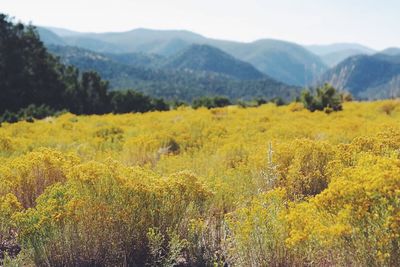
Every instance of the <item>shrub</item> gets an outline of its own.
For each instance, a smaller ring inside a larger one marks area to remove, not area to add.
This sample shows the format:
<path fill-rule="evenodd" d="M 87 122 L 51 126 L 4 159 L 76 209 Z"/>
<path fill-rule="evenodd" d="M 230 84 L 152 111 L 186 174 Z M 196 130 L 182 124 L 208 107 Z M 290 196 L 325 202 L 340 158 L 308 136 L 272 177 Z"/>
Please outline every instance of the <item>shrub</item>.
<path fill-rule="evenodd" d="M 301 96 L 301 100 L 306 108 L 313 112 L 314 111 L 319 110 L 321 111 L 327 108 L 333 111 L 338 111 L 342 110 L 342 100 L 339 94 L 335 88 L 328 84 L 325 85 L 316 89 L 316 93 L 314 95 L 309 91 L 303 91 Z"/>
<path fill-rule="evenodd" d="M 231 105 L 231 103 L 229 99 L 225 97 L 216 96 L 214 97 L 204 97 L 198 98 L 193 100 L 192 105 L 192 107 L 196 109 L 200 107 L 205 107 L 209 109 L 212 108 L 222 107 L 226 106 Z"/>

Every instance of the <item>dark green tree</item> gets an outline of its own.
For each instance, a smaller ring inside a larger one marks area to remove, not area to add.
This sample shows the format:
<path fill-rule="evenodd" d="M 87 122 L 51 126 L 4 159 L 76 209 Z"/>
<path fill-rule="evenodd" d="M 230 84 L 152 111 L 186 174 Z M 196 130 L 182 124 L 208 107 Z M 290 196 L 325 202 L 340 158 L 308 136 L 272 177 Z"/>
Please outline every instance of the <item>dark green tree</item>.
<path fill-rule="evenodd" d="M 342 100 L 341 96 L 337 90 L 332 86 L 328 84 L 325 84 L 321 87 L 316 88 L 315 92 L 313 93 L 308 90 L 303 91 L 301 97 L 301 101 L 307 109 L 311 111 L 320 110 L 334 111 L 338 111 L 342 110 Z"/>
<path fill-rule="evenodd" d="M 0 113 L 3 113 L 6 109 L 14 112 L 18 111 L 21 107 L 25 107 L 32 103 L 39 104 L 48 104 L 54 107 L 59 108 L 62 104 L 62 93 L 64 89 L 64 85 L 60 78 L 58 66 L 58 61 L 47 52 L 39 38 L 33 26 L 25 26 L 20 23 L 14 24 L 10 18 L 4 14 L 0 14 Z"/>
<path fill-rule="evenodd" d="M 108 82 L 102 80 L 100 76 L 96 72 L 91 71 L 82 73 L 80 85 L 78 91 L 78 96 L 81 104 L 80 108 L 84 114 L 101 114 L 109 112 L 109 98 L 107 94 L 108 86 Z"/>
<path fill-rule="evenodd" d="M 214 96 L 216 97 L 202 97 L 194 99 L 192 103 L 192 107 L 196 109 L 200 107 L 205 107 L 209 109 L 211 108 L 222 107 L 227 106 L 232 104 L 230 100 L 228 98 L 219 96 Z"/>
<path fill-rule="evenodd" d="M 156 110 L 169 110 L 169 106 L 163 99 L 153 98 L 136 91 L 132 90 L 128 90 L 124 91 L 114 91 L 110 92 L 110 96 L 111 108 L 112 112 L 117 113 L 140 112 L 144 112 Z"/>

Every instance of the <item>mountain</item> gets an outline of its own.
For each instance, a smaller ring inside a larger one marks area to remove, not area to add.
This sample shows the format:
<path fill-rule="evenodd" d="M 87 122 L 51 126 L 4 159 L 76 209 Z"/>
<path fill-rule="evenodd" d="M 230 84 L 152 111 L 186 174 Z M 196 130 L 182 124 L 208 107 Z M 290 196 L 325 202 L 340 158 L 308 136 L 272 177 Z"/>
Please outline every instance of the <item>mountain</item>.
<path fill-rule="evenodd" d="M 271 39 L 265 39 L 249 43 L 241 43 L 218 41 L 211 42 L 212 44 L 237 58 L 250 63 L 258 69 L 275 79 L 290 84 L 304 86 L 313 83 L 327 68 L 318 56 L 311 53 L 301 46 L 294 43 Z"/>
<path fill-rule="evenodd" d="M 335 44 L 321 45 L 310 45 L 304 46 L 312 52 L 317 55 L 324 55 L 337 52 L 349 50 L 356 50 L 361 52 L 364 54 L 370 54 L 375 52 L 374 50 L 370 48 L 360 44 L 354 43 L 333 43 Z"/>
<path fill-rule="evenodd" d="M 232 99 L 244 99 L 248 100 L 258 97 L 262 97 L 267 99 L 276 98 L 281 98 L 287 101 L 293 100 L 300 92 L 300 88 L 286 85 L 265 76 L 259 80 L 239 80 L 230 76 L 214 72 L 189 70 L 185 69 L 169 69 L 142 67 L 123 64 L 103 54 L 76 47 L 60 46 L 49 46 L 49 51 L 60 58 L 62 62 L 68 65 L 73 65 L 82 70 L 93 70 L 98 72 L 102 78 L 110 81 L 112 90 L 132 88 L 154 97 L 161 97 L 172 100 L 174 99 L 190 101 L 194 98 L 204 96 L 226 96 Z"/>
<path fill-rule="evenodd" d="M 174 54 L 193 43 L 203 42 L 206 38 L 200 35 L 188 31 L 170 30 L 168 31 L 158 30 L 137 29 L 132 31 L 122 32 L 100 33 L 81 33 L 74 35 L 65 36 L 64 39 L 70 45 L 77 46 L 99 52 L 118 53 L 135 53 L 139 52 L 157 54 L 168 56 Z M 88 45 L 89 40 L 99 42 L 99 47 L 92 43 L 91 42 L 89 47 Z M 108 44 L 108 46 L 104 46 L 104 44 Z"/>
<path fill-rule="evenodd" d="M 103 53 L 109 52 L 112 51 L 112 53 L 125 53 L 128 51 L 123 48 L 122 48 L 118 45 L 100 40 L 95 39 L 93 38 L 87 37 L 84 35 L 79 35 L 75 36 L 69 36 L 63 37 L 63 39 L 67 45 L 72 46 L 79 47 L 98 52 Z"/>
<path fill-rule="evenodd" d="M 156 54 L 147 54 L 140 52 L 136 53 L 122 53 L 118 54 L 110 53 L 105 53 L 106 56 L 111 59 L 117 62 L 127 65 L 137 67 L 158 68 L 165 62 L 166 58 L 166 57 Z"/>
<path fill-rule="evenodd" d="M 261 40 L 249 43 L 244 43 L 212 39 L 187 31 L 165 30 L 134 29 L 134 30 L 125 32 L 103 33 L 78 33 L 74 35 L 68 35 L 63 37 L 64 41 L 69 45 L 83 48 L 103 53 L 133 53 L 158 54 L 162 56 L 171 56 L 184 50 L 194 44 L 202 44 L 214 46 L 240 60 L 250 63 L 260 71 L 277 80 L 290 84 L 302 86 L 312 83 L 320 75 L 328 69 L 320 58 L 299 45 L 292 43 L 269 39 Z"/>
<path fill-rule="evenodd" d="M 191 46 L 174 56 L 169 58 L 162 66 L 171 69 L 187 69 L 191 70 L 213 72 L 227 75 L 242 80 L 254 80 L 266 78 L 266 75 L 262 73 L 250 64 L 239 60 L 217 48 L 207 45 L 191 45 Z"/>
<path fill-rule="evenodd" d="M 319 82 L 327 82 L 339 89 L 349 91 L 354 96 L 359 99 L 376 99 L 396 97 L 400 97 L 400 55 L 395 56 L 391 56 L 380 53 L 379 54 L 354 56 L 345 60 L 324 74 Z"/>
<path fill-rule="evenodd" d="M 62 28 L 54 27 L 46 27 L 42 26 L 39 28 L 45 28 L 51 31 L 61 37 L 63 37 L 77 35 L 82 34 L 79 32 L 70 30 Z"/>
<path fill-rule="evenodd" d="M 365 54 L 363 51 L 355 49 L 347 49 L 349 50 L 344 50 L 330 53 L 323 55 L 320 56 L 320 57 L 327 65 L 332 67 L 337 65 L 338 64 L 342 61 L 348 58 L 353 56 Z"/>
<path fill-rule="evenodd" d="M 42 42 L 47 45 L 47 44 L 58 45 L 66 45 L 65 40 L 64 42 L 63 38 L 56 34 L 54 32 L 42 27 L 36 27 L 37 31 Z"/>
<path fill-rule="evenodd" d="M 347 58 L 352 56 L 364 54 L 369 55 L 377 52 L 372 49 L 362 45 L 353 43 L 335 43 L 337 44 L 323 45 L 310 45 L 305 47 L 312 52 L 320 57 L 326 65 L 332 67 L 336 65 Z"/>
<path fill-rule="evenodd" d="M 394 47 L 390 47 L 392 48 L 388 48 L 380 52 L 382 54 L 389 55 L 393 56 L 400 55 L 400 48 Z"/>

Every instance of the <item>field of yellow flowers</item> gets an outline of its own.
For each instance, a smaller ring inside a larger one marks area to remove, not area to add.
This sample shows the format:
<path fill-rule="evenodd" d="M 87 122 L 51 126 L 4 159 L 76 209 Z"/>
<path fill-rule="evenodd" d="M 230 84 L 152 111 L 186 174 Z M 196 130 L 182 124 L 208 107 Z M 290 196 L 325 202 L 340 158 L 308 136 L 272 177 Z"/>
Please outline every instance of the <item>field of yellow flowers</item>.
<path fill-rule="evenodd" d="M 184 108 L 172 111 L 122 115 L 78 116 L 67 114 L 30 123 L 3 124 L 0 129 L 0 242 L 13 239 L 22 250 L 13 260 L 3 251 L 4 265 L 74 266 L 221 266 L 225 264 L 240 266 L 400 266 L 400 103 L 392 100 L 367 103 L 354 102 L 344 103 L 344 111 L 327 114 L 319 111 L 311 113 L 298 103 L 280 107 L 270 104 L 255 108 L 226 107 L 212 110 Z"/>

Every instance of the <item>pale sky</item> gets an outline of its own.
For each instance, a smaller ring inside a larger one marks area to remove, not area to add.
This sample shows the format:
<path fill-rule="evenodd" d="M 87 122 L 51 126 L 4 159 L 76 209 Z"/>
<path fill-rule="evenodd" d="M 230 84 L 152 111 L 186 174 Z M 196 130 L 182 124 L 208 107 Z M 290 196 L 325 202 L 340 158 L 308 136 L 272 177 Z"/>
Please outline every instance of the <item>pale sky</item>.
<path fill-rule="evenodd" d="M 400 47 L 400 0 L 242 0 L 114 0 L 110 1 L 102 0 L 0 0 L 0 12 L 8 14 L 23 22 L 31 22 L 36 25 L 60 27 L 83 32 L 125 31 L 137 28 L 168 29 L 185 29 L 213 38 L 243 41 L 251 41 L 264 38 L 272 38 L 296 42 L 300 44 L 324 44 L 342 42 L 357 42 L 378 49 L 394 46 Z"/>

